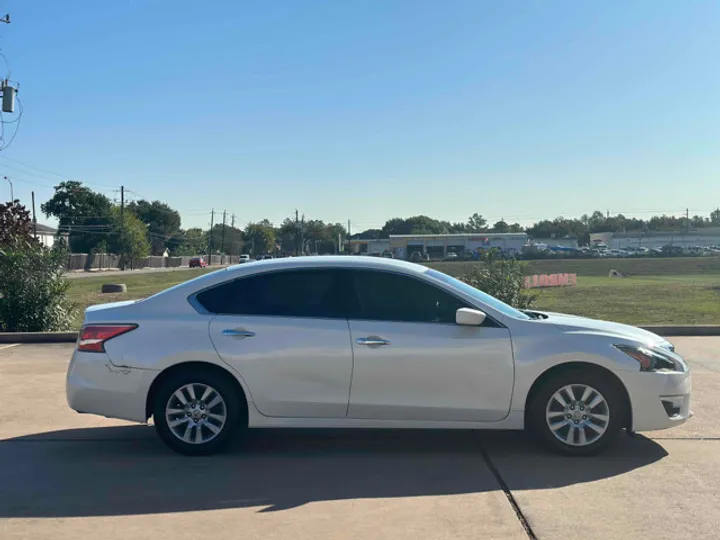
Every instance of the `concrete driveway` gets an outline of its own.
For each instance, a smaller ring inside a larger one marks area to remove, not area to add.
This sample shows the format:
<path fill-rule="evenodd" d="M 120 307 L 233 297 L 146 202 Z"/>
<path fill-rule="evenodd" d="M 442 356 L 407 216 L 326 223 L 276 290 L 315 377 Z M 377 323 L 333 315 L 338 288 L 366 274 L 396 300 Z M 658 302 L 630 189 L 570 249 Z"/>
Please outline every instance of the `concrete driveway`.
<path fill-rule="evenodd" d="M 642 538 L 718 538 L 720 526 L 720 338 L 678 338 L 673 340 L 694 366 L 694 420 L 677 430 L 623 437 L 617 447 L 603 456 L 587 459 L 567 459 L 545 453 L 518 433 L 362 431 L 344 432 L 260 431 L 226 455 L 204 458 L 187 458 L 170 453 L 156 438 L 151 428 L 74 413 L 65 404 L 64 376 L 71 349 L 68 345 L 0 345 L 0 386 L 2 392 L 0 424 L 0 536 L 3 540 L 50 538 L 55 540 L 88 538 L 119 539 L 335 539 L 558 538 L 617 539 Z"/>

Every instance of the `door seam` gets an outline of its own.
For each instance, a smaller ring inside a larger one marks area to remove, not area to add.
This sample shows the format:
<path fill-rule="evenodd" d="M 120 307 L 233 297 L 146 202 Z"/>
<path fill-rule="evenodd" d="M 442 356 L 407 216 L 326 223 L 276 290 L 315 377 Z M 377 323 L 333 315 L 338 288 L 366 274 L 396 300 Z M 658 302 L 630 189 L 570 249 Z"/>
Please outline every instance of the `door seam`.
<path fill-rule="evenodd" d="M 348 398 L 347 402 L 345 418 L 347 419 L 349 416 L 349 411 L 352 392 L 352 388 L 354 375 L 355 359 L 355 353 L 354 346 L 352 338 L 352 333 L 349 319 L 346 319 L 346 323 L 348 328 L 348 337 L 350 346 L 351 356 L 351 373 L 348 391 Z"/>

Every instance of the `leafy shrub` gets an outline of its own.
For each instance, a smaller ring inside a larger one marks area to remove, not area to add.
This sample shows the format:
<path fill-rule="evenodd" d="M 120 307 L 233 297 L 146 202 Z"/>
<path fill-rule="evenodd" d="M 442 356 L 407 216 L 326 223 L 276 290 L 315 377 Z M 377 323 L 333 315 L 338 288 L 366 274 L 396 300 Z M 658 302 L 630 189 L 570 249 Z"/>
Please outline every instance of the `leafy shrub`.
<path fill-rule="evenodd" d="M 518 309 L 528 309 L 532 307 L 538 296 L 525 287 L 526 264 L 514 259 L 504 259 L 499 257 L 492 251 L 488 251 L 481 256 L 482 265 L 478 265 L 469 273 L 460 277 L 462 281 L 493 296 L 506 303 Z"/>
<path fill-rule="evenodd" d="M 48 250 L 35 242 L 15 241 L 0 247 L 0 330 L 8 332 L 57 331 L 68 330 L 75 309 L 68 299 L 67 294 L 69 283 L 63 276 L 62 262 L 65 254 L 59 250 Z"/>

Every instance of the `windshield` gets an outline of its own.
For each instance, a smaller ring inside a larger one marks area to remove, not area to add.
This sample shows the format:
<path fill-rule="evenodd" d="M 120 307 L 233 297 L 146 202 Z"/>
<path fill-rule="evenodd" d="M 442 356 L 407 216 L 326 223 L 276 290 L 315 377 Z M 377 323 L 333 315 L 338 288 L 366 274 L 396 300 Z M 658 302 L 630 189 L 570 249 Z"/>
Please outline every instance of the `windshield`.
<path fill-rule="evenodd" d="M 490 307 L 508 317 L 524 320 L 530 320 L 531 317 L 494 297 L 476 288 L 446 274 L 432 269 L 428 269 L 425 274 L 431 277 L 448 284 L 471 296 L 479 302 Z"/>

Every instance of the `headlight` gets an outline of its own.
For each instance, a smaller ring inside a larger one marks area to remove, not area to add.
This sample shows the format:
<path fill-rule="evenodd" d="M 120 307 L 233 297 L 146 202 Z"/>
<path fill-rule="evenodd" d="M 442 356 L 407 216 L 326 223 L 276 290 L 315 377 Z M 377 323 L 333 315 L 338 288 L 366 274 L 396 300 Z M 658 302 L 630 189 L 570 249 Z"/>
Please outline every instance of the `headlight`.
<path fill-rule="evenodd" d="M 642 347 L 626 345 L 615 345 L 616 348 L 639 362 L 641 371 L 652 372 L 683 372 L 687 371 L 687 365 L 680 356 L 664 348 L 657 348 L 653 349 Z"/>

